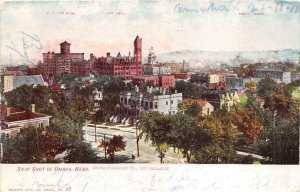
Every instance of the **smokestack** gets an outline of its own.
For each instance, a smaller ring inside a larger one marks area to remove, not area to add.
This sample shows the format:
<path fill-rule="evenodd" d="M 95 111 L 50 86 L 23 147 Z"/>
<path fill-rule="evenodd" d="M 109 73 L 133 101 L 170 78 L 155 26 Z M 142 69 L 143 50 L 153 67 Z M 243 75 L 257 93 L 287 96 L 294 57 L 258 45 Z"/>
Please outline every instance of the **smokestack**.
<path fill-rule="evenodd" d="M 35 113 L 35 104 L 31 104 L 31 112 L 34 113 Z"/>
<path fill-rule="evenodd" d="M 7 114 L 6 114 L 8 118 L 10 115 L 11 110 L 10 107 L 7 107 L 6 110 Z"/>

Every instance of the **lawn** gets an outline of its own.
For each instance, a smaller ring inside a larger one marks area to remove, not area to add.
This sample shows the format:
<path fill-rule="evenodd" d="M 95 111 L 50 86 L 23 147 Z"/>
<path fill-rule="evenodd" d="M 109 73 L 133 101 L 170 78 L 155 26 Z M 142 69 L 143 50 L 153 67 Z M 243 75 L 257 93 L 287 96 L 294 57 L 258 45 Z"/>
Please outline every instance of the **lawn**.
<path fill-rule="evenodd" d="M 296 99 L 300 99 L 300 91 L 298 90 L 294 90 L 292 94 L 292 97 Z"/>
<path fill-rule="evenodd" d="M 246 94 L 243 94 L 240 98 L 240 104 L 244 106 L 246 104 L 248 97 L 247 98 Z"/>

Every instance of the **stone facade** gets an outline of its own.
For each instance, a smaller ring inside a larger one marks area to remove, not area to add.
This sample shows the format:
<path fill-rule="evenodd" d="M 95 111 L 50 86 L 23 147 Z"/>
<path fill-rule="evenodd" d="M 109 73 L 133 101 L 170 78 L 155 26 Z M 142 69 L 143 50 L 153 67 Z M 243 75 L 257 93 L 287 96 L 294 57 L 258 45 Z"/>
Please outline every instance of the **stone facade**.
<path fill-rule="evenodd" d="M 115 115 L 110 118 L 111 121 L 126 124 L 134 124 L 137 120 L 139 113 L 144 112 L 152 112 L 156 111 L 165 114 L 174 114 L 178 112 L 178 104 L 182 102 L 182 93 L 176 93 L 166 94 L 166 90 L 163 88 L 159 88 L 159 92 L 156 92 L 152 87 L 148 87 L 148 91 L 143 93 L 139 91 L 138 87 L 136 85 L 135 91 L 124 91 L 120 93 L 120 99 L 119 103 L 116 107 Z"/>

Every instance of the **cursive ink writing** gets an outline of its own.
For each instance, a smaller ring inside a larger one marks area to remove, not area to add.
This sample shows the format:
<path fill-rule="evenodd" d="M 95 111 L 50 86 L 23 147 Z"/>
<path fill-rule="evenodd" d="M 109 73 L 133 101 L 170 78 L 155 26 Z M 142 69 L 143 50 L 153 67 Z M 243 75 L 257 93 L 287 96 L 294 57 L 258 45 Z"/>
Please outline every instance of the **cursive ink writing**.
<path fill-rule="evenodd" d="M 70 184 L 76 180 L 78 178 L 79 174 L 77 174 L 73 176 L 65 172 L 63 172 L 60 176 L 58 180 L 52 184 L 46 183 L 42 183 L 38 181 L 36 181 L 33 183 L 32 184 L 33 187 L 41 188 L 50 187 L 55 187 L 62 188 L 70 186 Z"/>
<path fill-rule="evenodd" d="M 291 2 L 286 1 L 266 2 L 255 2 L 235 1 L 223 2 L 215 1 L 217 2 L 211 1 L 210 1 L 208 5 L 204 6 L 197 6 L 197 7 L 180 3 L 176 4 L 173 11 L 177 14 L 188 13 L 192 14 L 209 13 L 213 13 L 235 11 L 245 13 L 278 13 L 299 14 L 300 12 L 300 2 L 293 1 Z"/>
<path fill-rule="evenodd" d="M 28 51 L 32 49 L 36 49 L 40 50 L 42 49 L 42 45 L 40 40 L 38 36 L 35 34 L 31 35 L 22 31 L 21 30 L 22 37 L 21 44 L 21 48 L 18 48 L 18 44 L 15 42 L 11 40 L 11 41 L 10 45 L 5 46 L 12 51 L 13 51 L 14 55 L 10 53 L 10 63 L 12 66 L 12 57 L 16 55 L 21 58 L 22 61 L 24 65 L 30 64 L 34 64 L 33 63 L 29 57 L 28 52 Z"/>
<path fill-rule="evenodd" d="M 197 13 L 214 12 L 225 12 L 229 11 L 229 8 L 225 5 L 217 5 L 213 2 L 210 2 L 208 6 L 204 7 L 200 7 L 196 8 L 192 7 L 192 8 L 179 3 L 180 4 L 175 5 L 174 10 L 174 12 L 178 14 L 181 13 Z"/>

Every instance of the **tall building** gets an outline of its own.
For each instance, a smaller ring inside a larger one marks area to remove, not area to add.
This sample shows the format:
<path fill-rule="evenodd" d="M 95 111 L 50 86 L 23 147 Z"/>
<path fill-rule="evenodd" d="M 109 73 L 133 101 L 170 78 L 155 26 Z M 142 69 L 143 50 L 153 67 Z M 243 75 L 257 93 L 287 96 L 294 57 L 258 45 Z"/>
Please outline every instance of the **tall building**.
<path fill-rule="evenodd" d="M 67 72 L 71 72 L 76 73 L 81 76 L 84 76 L 92 70 L 96 71 L 98 74 L 103 75 L 120 76 L 125 78 L 125 80 L 131 80 L 133 76 L 137 76 L 142 74 L 142 39 L 138 35 L 134 41 L 134 45 L 133 56 L 130 55 L 130 51 L 128 56 L 123 56 L 119 52 L 116 57 L 111 56 L 110 53 L 107 53 L 106 57 L 97 57 L 93 54 L 90 54 L 90 59 L 87 61 L 84 60 L 84 53 L 71 53 L 70 46 L 71 44 L 66 41 L 60 44 L 60 53 L 49 52 L 47 53 L 43 53 L 43 63 L 39 65 L 39 70 L 42 74 L 44 78 L 48 81 L 55 76 L 62 73 Z"/>
<path fill-rule="evenodd" d="M 71 64 L 74 63 L 83 62 L 84 60 L 84 53 L 71 53 L 70 50 L 70 46 L 71 44 L 65 41 L 66 42 L 61 43 L 60 46 L 60 53 L 49 52 L 47 53 L 43 53 L 43 63 L 38 66 L 39 70 L 42 74 L 44 78 L 48 81 L 57 75 L 66 72 L 72 72 L 72 68 Z"/>

